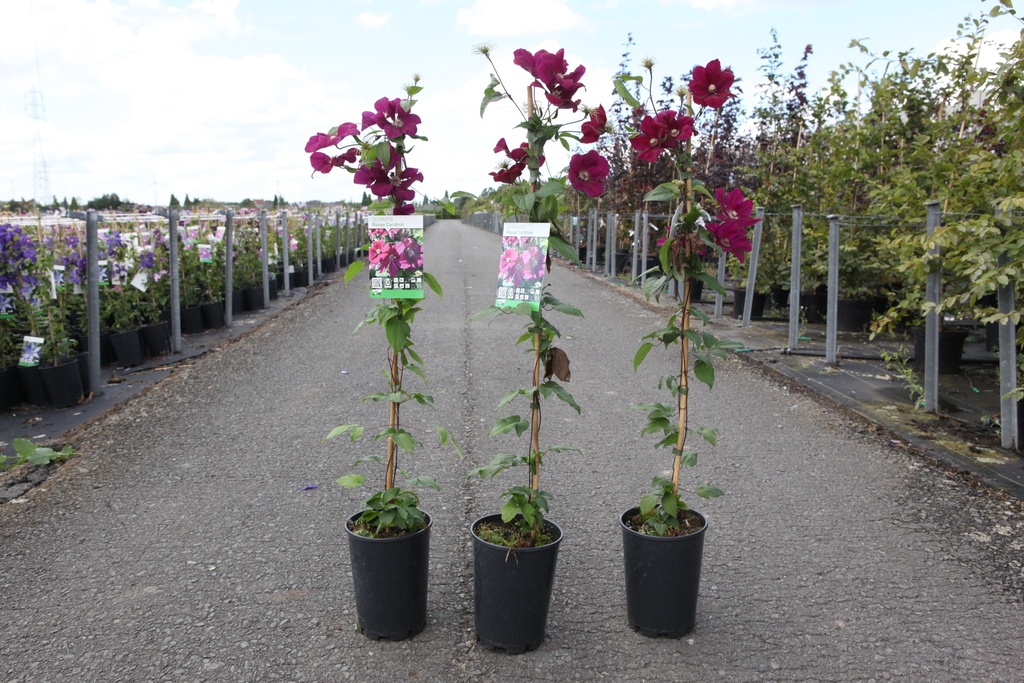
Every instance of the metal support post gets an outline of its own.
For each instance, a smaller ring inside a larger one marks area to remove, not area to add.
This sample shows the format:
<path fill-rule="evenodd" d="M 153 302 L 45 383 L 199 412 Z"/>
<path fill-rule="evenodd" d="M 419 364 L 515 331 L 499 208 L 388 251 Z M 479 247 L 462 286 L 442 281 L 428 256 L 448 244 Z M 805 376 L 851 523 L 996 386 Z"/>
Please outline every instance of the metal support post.
<path fill-rule="evenodd" d="M 225 231 L 224 235 L 225 245 L 225 286 L 224 313 L 226 326 L 231 327 L 233 323 L 233 223 L 234 212 L 231 208 L 226 211 Z"/>
<path fill-rule="evenodd" d="M 836 215 L 829 215 L 827 219 L 829 228 L 828 259 L 827 302 L 826 341 L 826 362 L 834 365 L 837 361 L 837 320 L 838 296 L 840 217 Z"/>
<path fill-rule="evenodd" d="M 802 206 L 798 204 L 792 206 L 791 251 L 791 268 L 790 279 L 788 348 L 792 351 L 798 349 L 799 333 L 801 277 L 802 243 L 802 233 L 803 215 Z"/>
<path fill-rule="evenodd" d="M 941 269 L 935 266 L 926 276 L 926 303 L 932 303 L 925 315 L 925 357 L 924 367 L 925 411 L 930 412 L 938 412 L 938 386 L 939 382 L 938 354 L 940 323 L 935 307 L 939 302 L 941 287 Z M 925 204 L 926 212 L 926 226 L 927 234 L 930 238 L 941 223 L 941 210 L 939 201 L 930 201 Z M 937 260 L 940 252 L 937 244 L 928 251 Z"/>
<path fill-rule="evenodd" d="M 269 265 L 269 258 L 267 228 L 267 213 L 266 209 L 261 209 L 259 217 L 259 233 L 261 257 L 261 272 L 263 295 L 264 306 L 270 306 Z"/>
<path fill-rule="evenodd" d="M 179 243 L 178 238 L 179 214 L 177 210 L 169 209 L 168 214 L 169 275 L 170 279 L 170 332 L 172 351 L 179 354 L 182 349 L 181 327 L 180 266 L 178 249 Z"/>
<path fill-rule="evenodd" d="M 102 395 L 100 370 L 101 366 L 99 274 L 98 256 L 99 252 L 98 235 L 98 218 L 95 209 L 89 209 L 86 216 L 87 279 L 86 286 L 88 351 L 89 349 L 88 372 L 90 391 L 95 395 Z"/>
<path fill-rule="evenodd" d="M 285 296 L 289 296 L 291 291 L 291 276 L 290 272 L 291 268 L 290 261 L 290 237 L 288 228 L 287 215 L 287 211 L 279 211 L 278 216 L 281 226 L 282 252 L 283 288 Z"/>
<path fill-rule="evenodd" d="M 751 319 L 753 302 L 755 294 L 756 281 L 760 247 L 762 239 L 765 209 L 757 206 L 756 211 L 757 222 L 754 227 L 754 236 L 752 242 L 752 249 L 749 260 L 748 273 L 742 320 L 742 327 L 748 327 Z"/>

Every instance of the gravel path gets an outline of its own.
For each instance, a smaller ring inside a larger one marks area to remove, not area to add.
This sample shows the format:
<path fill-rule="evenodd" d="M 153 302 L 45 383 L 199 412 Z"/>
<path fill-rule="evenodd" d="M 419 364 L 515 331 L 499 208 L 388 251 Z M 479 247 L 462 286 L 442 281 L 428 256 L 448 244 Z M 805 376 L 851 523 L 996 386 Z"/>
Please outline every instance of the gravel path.
<path fill-rule="evenodd" d="M 630 404 L 656 398 L 657 377 L 672 371 L 672 358 L 653 354 L 637 374 L 630 366 L 640 333 L 658 323 L 658 315 L 614 290 L 558 266 L 550 278 L 556 296 L 583 309 L 586 319 L 560 318 L 574 377 L 568 387 L 584 408 L 582 417 L 561 404 L 546 409 L 542 439 L 583 449 L 583 453 L 549 456 L 543 486 L 556 496 L 550 516 L 565 531 L 545 644 L 533 653 L 513 657 L 474 646 L 469 523 L 501 506 L 496 494 L 510 482 L 466 480 L 465 473 L 507 446 L 487 438 L 496 403 L 507 390 L 529 383 L 529 360 L 513 345 L 522 320 L 514 316 L 468 325 L 465 318 L 492 303 L 499 244 L 497 236 L 448 220 L 427 230 L 427 265 L 446 289 L 443 301 L 429 294 L 414 334 L 438 409 L 405 411 L 410 427 L 450 426 L 462 441 L 465 461 L 428 443 L 410 469 L 436 475 L 444 489 L 423 494 L 424 506 L 434 517 L 429 624 L 423 634 L 401 643 L 371 642 L 355 632 L 343 523 L 367 493 L 342 489 L 332 483 L 364 449 L 321 440 L 337 423 L 383 421 L 381 409 L 358 399 L 380 389 L 384 350 L 378 327 L 351 332 L 371 304 L 361 286 L 333 284 L 221 351 L 212 353 L 75 435 L 81 455 L 29 496 L 29 503 L 0 507 L 0 681 L 509 681 L 869 681 L 1021 681 L 1024 664 L 1021 586 L 1024 518 L 1019 505 L 930 466 L 832 408 L 736 359 L 719 364 L 715 390 L 693 389 L 694 423 L 718 426 L 721 438 L 686 475 L 694 484 L 709 480 L 727 491 L 725 497 L 695 504 L 710 518 L 696 631 L 684 640 L 645 639 L 626 626 L 618 515 L 646 492 L 651 477 L 669 467 L 667 456 L 637 436 L 644 419 Z"/>

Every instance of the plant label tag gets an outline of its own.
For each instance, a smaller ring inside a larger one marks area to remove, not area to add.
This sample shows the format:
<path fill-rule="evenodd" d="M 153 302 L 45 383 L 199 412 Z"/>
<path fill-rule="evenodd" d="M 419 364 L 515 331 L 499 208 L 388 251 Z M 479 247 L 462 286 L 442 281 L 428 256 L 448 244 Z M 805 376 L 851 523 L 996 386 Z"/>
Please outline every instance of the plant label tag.
<path fill-rule="evenodd" d="M 398 298 L 419 299 L 424 297 L 423 282 L 423 216 L 371 216 L 368 221 L 370 288 L 372 298 Z"/>
<path fill-rule="evenodd" d="M 148 272 L 139 270 L 134 276 L 130 284 L 141 292 L 146 292 L 148 288 Z"/>
<path fill-rule="evenodd" d="M 64 289 L 66 269 L 65 265 L 54 265 L 50 275 L 50 290 L 51 300 L 55 300 L 57 297 L 57 292 Z"/>
<path fill-rule="evenodd" d="M 25 367 L 33 367 L 39 365 L 40 356 L 45 339 L 40 337 L 28 336 L 23 337 L 23 345 L 19 365 Z"/>
<path fill-rule="evenodd" d="M 213 253 L 211 244 L 198 244 L 197 246 L 200 263 L 208 264 L 213 262 Z"/>
<path fill-rule="evenodd" d="M 550 231 L 550 223 L 504 223 L 502 239 L 502 252 L 500 256 L 496 302 L 496 307 L 510 309 L 527 302 L 534 311 L 539 311 L 544 278 L 546 274 L 546 264 Z"/>

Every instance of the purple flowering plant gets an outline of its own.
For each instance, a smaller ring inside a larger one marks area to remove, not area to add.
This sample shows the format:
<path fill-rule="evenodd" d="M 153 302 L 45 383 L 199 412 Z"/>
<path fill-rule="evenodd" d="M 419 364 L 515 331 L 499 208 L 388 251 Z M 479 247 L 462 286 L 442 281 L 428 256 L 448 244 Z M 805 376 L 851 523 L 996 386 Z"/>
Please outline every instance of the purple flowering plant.
<path fill-rule="evenodd" d="M 492 58 L 492 47 L 484 44 L 476 49 L 494 68 L 480 107 L 481 117 L 490 104 L 507 100 L 519 110 L 525 141 L 514 148 L 502 137 L 493 150 L 503 155 L 498 170 L 490 174 L 494 181 L 507 186 L 502 193 L 504 214 L 517 222 L 549 224 L 547 245 L 570 261 L 578 262 L 575 250 L 562 235 L 560 217 L 570 208 L 564 203 L 568 187 L 594 198 L 601 195 L 611 166 L 596 150 L 573 153 L 564 172 L 542 177 L 546 164 L 545 146 L 553 140 L 568 150 L 597 142 L 605 130 L 593 123 L 594 110 L 582 106 L 584 65 L 571 69 L 562 49 L 555 51 L 517 49 L 512 61 L 533 79 L 527 87 L 525 106 L 521 106 L 509 91 Z M 490 432 L 491 438 L 514 432 L 518 438 L 529 431 L 529 442 L 521 453 L 498 453 L 487 466 L 473 470 L 469 475 L 490 478 L 506 470 L 522 466 L 526 471 L 525 481 L 502 492 L 501 524 L 474 530 L 491 542 L 512 547 L 533 547 L 550 543 L 543 520 L 550 507 L 551 494 L 540 487 L 540 475 L 546 454 L 579 450 L 568 446 L 541 444 L 540 432 L 542 401 L 554 396 L 580 413 L 581 408 L 562 384 L 570 380 L 568 355 L 554 343 L 562 334 L 546 317 L 552 311 L 582 318 L 582 311 L 553 297 L 548 286 L 541 286 L 539 305 L 524 302 L 511 308 L 494 305 L 476 315 L 473 319 L 511 313 L 529 318 L 516 344 L 529 342 L 532 346 L 532 381 L 528 386 L 511 390 L 498 404 L 499 410 L 519 399 L 527 402 L 529 411 L 499 417 Z M 517 238 L 505 238 L 498 275 L 503 283 L 539 285 L 551 264 L 547 248 L 529 247 Z M 452 197 L 473 196 L 456 192 Z"/>
<path fill-rule="evenodd" d="M 421 309 L 419 298 L 382 298 L 359 325 L 376 324 L 383 328 L 387 345 L 386 390 L 366 396 L 363 400 L 388 406 L 388 423 L 373 435 L 373 441 L 386 444 L 384 455 L 376 453 L 357 459 L 354 465 L 370 462 L 384 465 L 382 484 L 364 502 L 365 509 L 348 526 L 354 533 L 372 537 L 391 537 L 413 533 L 426 527 L 427 520 L 413 487 L 440 488 L 431 476 L 416 476 L 398 466 L 401 453 L 411 456 L 421 441 L 400 419 L 408 404 L 433 407 L 433 396 L 409 388 L 404 381 L 406 372 L 416 374 L 426 387 L 423 360 L 415 350 L 412 335 L 415 317 Z M 407 154 L 412 140 L 427 141 L 417 131 L 422 120 L 413 111 L 420 88 L 418 75 L 413 77 L 413 84 L 405 87 L 406 98 L 379 98 L 371 111 L 362 112 L 361 125 L 348 121 L 309 138 L 305 148 L 314 171 L 326 174 L 339 167 L 351 173 L 354 184 L 365 185 L 378 200 L 369 208 L 379 215 L 413 215 L 414 183 L 423 180 L 423 173 L 408 164 Z M 371 233 L 367 251 L 372 274 L 387 273 L 391 278 L 404 273 L 418 274 L 438 297 L 444 296 L 437 279 L 422 270 L 422 246 L 402 230 Z M 367 431 L 361 424 L 344 424 L 329 431 L 326 440 L 346 435 L 353 444 Z M 366 480 L 363 474 L 347 474 L 336 481 L 347 489 L 362 486 Z M 450 445 L 461 455 L 461 451 L 448 428 L 435 428 L 442 446 Z M 349 283 L 366 265 L 358 260 L 347 268 L 344 280 Z M 339 155 L 322 151 L 330 148 L 340 150 Z M 400 475 L 405 485 L 396 483 Z"/>
<path fill-rule="evenodd" d="M 615 91 L 633 112 L 638 125 L 627 123 L 623 132 L 636 153 L 634 164 L 654 163 L 666 155 L 672 162 L 673 176 L 647 193 L 643 201 L 674 203 L 668 234 L 659 247 L 660 267 L 650 270 L 642 288 L 648 300 L 658 300 L 668 281 L 678 282 L 682 292 L 678 307 L 674 305 L 664 326 L 644 336 L 632 362 L 636 370 L 654 348 L 680 345 L 679 373 L 662 377 L 658 388 L 669 391 L 672 401 L 640 404 L 635 407 L 647 412 L 647 422 L 640 435 L 657 435 L 657 447 L 670 448 L 674 456 L 671 478 L 654 476 L 652 491 L 641 498 L 638 515 L 629 522 L 634 529 L 650 535 L 684 535 L 698 530 L 699 520 L 680 496 L 681 467 L 697 465 L 697 452 L 685 444 L 691 431 L 713 446 L 717 440 L 717 432 L 708 426 L 689 427 L 689 376 L 712 388 L 714 383 L 713 358 L 723 358 L 740 344 L 717 338 L 707 330 L 708 317 L 691 303 L 692 284 L 696 279 L 718 293 L 725 293 L 717 278 L 706 271 L 706 254 L 731 254 L 742 260 L 751 247 L 746 230 L 755 223 L 752 200 L 747 200 L 739 188 L 728 191 L 721 187 L 712 192 L 695 175 L 691 158 L 696 118 L 714 113 L 711 146 L 721 107 L 733 96 L 734 73 L 716 60 L 694 68 L 687 86 L 676 90 L 677 101 L 660 108 L 654 99 L 654 60 L 647 59 L 644 65 L 647 77 L 625 74 L 614 80 Z M 694 487 L 696 496 L 707 498 L 723 495 L 719 488 L 707 484 Z M 705 327 L 700 330 L 691 328 L 691 315 L 699 317 Z"/>

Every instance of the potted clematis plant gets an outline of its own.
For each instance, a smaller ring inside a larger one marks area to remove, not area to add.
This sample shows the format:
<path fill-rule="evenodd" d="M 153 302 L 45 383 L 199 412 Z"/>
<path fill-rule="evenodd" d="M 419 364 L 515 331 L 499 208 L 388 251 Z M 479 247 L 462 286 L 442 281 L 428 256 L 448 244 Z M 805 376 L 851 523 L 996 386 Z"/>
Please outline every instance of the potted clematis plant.
<path fill-rule="evenodd" d="M 531 344 L 531 381 L 526 387 L 512 389 L 499 403 L 498 409 L 517 402 L 525 402 L 527 411 L 499 417 L 489 435 L 493 437 L 514 432 L 517 436 L 530 435 L 522 454 L 502 453 L 470 474 L 488 478 L 515 467 L 526 469 L 525 483 L 509 487 L 501 496 L 506 499 L 499 514 L 487 515 L 473 522 L 475 622 L 478 641 L 490 648 L 516 653 L 536 648 L 543 638 L 562 530 L 546 518 L 552 496 L 539 485 L 544 456 L 578 449 L 541 443 L 540 429 L 543 400 L 555 397 L 579 412 L 580 407 L 562 384 L 570 379 L 568 355 L 555 344 L 561 333 L 546 317 L 553 311 L 573 316 L 583 316 L 579 309 L 559 301 L 542 282 L 550 264 L 549 247 L 575 262 L 576 253 L 562 235 L 559 215 L 568 210 L 563 201 L 568 185 L 593 197 L 602 194 L 610 164 L 596 151 L 572 154 L 566 173 L 542 179 L 546 142 L 557 141 L 568 149 L 574 142 L 594 143 L 603 129 L 595 123 L 604 110 L 581 110 L 581 100 L 576 98 L 585 69 L 582 65 L 570 71 L 563 50 L 530 52 L 521 48 L 514 53 L 514 64 L 524 69 L 534 79 L 527 88 L 525 109 L 520 108 L 526 140 L 513 148 L 503 137 L 493 150 L 504 156 L 497 171 L 490 173 L 495 182 L 505 184 L 504 227 L 496 304 L 473 317 L 494 317 L 508 313 L 525 317 L 524 331 L 516 344 Z M 481 116 L 490 103 L 505 100 L 516 102 L 499 75 L 488 45 L 477 48 L 495 70 L 481 104 Z"/>
<path fill-rule="evenodd" d="M 362 117 L 362 126 L 348 122 L 311 137 L 306 146 L 314 172 L 327 173 L 338 167 L 351 172 L 355 183 L 366 186 L 379 201 L 370 208 L 378 213 L 369 220 L 371 297 L 378 302 L 356 329 L 368 324 L 382 326 L 387 347 L 386 390 L 366 396 L 363 400 L 387 406 L 388 425 L 376 431 L 372 440 L 385 445 L 385 453 L 360 458 L 355 465 L 370 462 L 384 465 L 380 484 L 364 502 L 364 509 L 350 516 L 345 525 L 351 558 L 358 627 L 367 637 L 399 640 L 420 633 L 426 622 L 430 516 L 421 509 L 415 487 L 439 488 L 434 478 L 413 475 L 398 465 L 400 454 L 412 455 L 421 442 L 400 420 L 406 405 L 433 406 L 433 397 L 405 385 L 406 372 L 416 374 L 426 383 L 422 359 L 414 348 L 412 330 L 426 286 L 442 297 L 442 290 L 435 278 L 423 270 L 422 217 L 413 216 L 414 182 L 423 180 L 423 174 L 406 163 L 409 141 L 427 139 L 417 134 L 420 117 L 412 112 L 420 88 L 416 77 L 403 98 L 381 98 Z M 331 430 L 326 439 L 344 436 L 353 444 L 367 431 L 359 424 L 345 424 Z M 362 486 L 366 480 L 363 474 L 348 474 L 337 481 L 347 489 Z M 448 429 L 436 428 L 442 445 L 458 447 Z M 363 261 L 356 261 L 346 270 L 345 281 L 350 282 L 364 267 Z M 332 147 L 343 150 L 333 157 L 321 150 Z"/>
<path fill-rule="evenodd" d="M 661 377 L 658 388 L 667 391 L 671 400 L 638 405 L 647 412 L 647 423 L 640 435 L 655 434 L 658 446 L 672 451 L 671 477 L 654 476 L 651 491 L 619 518 L 623 533 L 628 617 L 631 626 L 648 636 L 682 637 L 694 627 L 706 518 L 690 508 L 681 495 L 681 467 L 697 465 L 697 451 L 686 443 L 691 432 L 713 446 L 717 440 L 716 430 L 706 426 L 690 427 L 690 376 L 712 388 L 714 381 L 713 357 L 722 358 L 739 344 L 714 337 L 706 328 L 707 315 L 691 304 L 694 282 L 724 293 L 717 279 L 705 270 L 707 253 L 730 253 L 742 261 L 751 248 L 746 229 L 755 224 L 752 201 L 746 199 L 740 189 L 710 191 L 692 172 L 692 149 L 695 117 L 718 111 L 730 97 L 734 76 L 716 60 L 694 69 L 687 88 L 677 89 L 677 105 L 659 109 L 652 93 L 654 82 L 653 61 L 646 60 L 646 76 L 623 75 L 615 80 L 615 90 L 638 115 L 639 129 L 626 129 L 637 163 L 653 163 L 666 154 L 672 161 L 673 176 L 646 194 L 645 201 L 674 203 L 668 237 L 659 249 L 660 274 L 649 274 L 643 288 L 647 300 L 658 300 L 665 285 L 673 279 L 679 282 L 684 294 L 672 308 L 664 325 L 644 336 L 633 360 L 635 370 L 658 345 L 667 350 L 678 344 L 677 372 Z M 719 488 L 705 484 L 690 489 L 701 498 L 721 496 Z M 695 316 L 704 324 L 704 329 L 693 329 L 690 319 Z"/>

